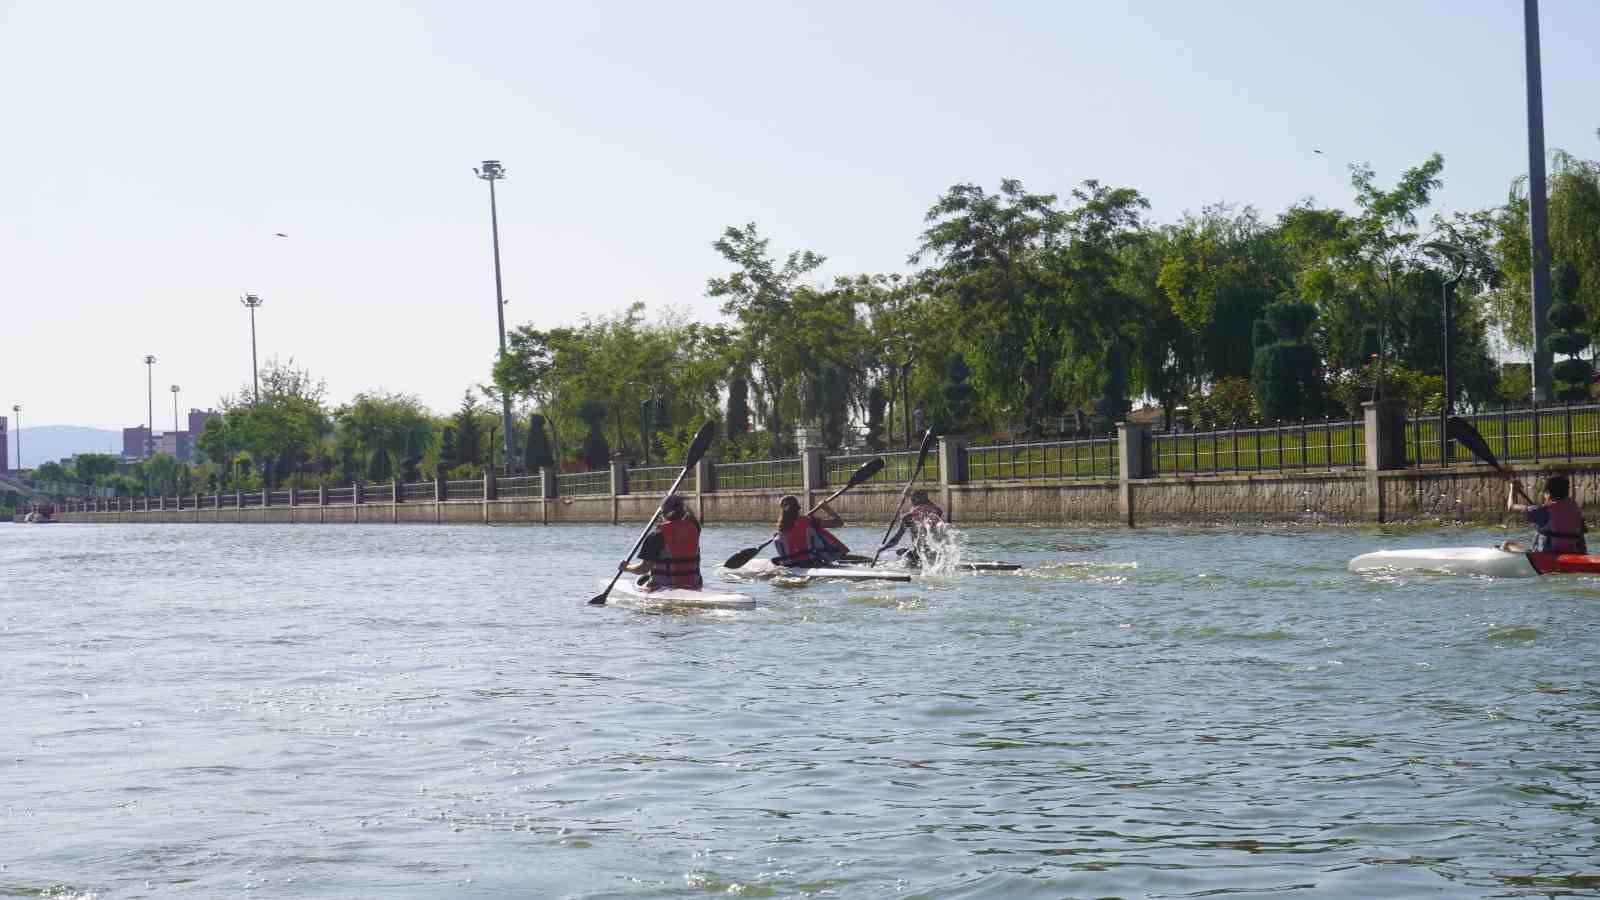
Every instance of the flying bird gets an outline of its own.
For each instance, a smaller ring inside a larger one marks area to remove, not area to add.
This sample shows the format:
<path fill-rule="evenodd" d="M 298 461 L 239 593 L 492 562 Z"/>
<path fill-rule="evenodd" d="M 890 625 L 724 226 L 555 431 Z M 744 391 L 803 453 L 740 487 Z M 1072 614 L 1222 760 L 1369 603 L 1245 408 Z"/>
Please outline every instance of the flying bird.
<path fill-rule="evenodd" d="M 1313 152 L 1317 154 L 1322 154 L 1323 152 L 1322 150 L 1318 149 L 1314 149 Z"/>
<path fill-rule="evenodd" d="M 285 238 L 289 235 L 284 233 L 274 233 L 276 237 Z"/>

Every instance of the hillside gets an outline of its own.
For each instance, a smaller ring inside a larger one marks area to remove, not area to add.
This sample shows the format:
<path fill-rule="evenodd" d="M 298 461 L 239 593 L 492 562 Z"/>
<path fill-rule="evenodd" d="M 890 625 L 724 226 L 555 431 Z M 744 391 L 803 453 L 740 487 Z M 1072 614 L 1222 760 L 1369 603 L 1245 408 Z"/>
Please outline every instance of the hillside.
<path fill-rule="evenodd" d="M 30 469 L 48 461 L 58 461 L 78 453 L 107 453 L 118 455 L 121 451 L 121 431 L 67 425 L 47 425 L 21 429 L 22 462 Z M 17 433 L 9 432 L 7 438 L 8 465 L 16 467 Z"/>

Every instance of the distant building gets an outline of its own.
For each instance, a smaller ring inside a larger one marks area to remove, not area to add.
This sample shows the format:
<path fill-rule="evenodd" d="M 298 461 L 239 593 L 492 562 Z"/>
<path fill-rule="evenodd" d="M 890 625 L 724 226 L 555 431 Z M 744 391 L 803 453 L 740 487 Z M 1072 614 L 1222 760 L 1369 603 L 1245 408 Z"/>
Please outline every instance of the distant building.
<path fill-rule="evenodd" d="M 122 429 L 123 440 L 122 455 L 125 459 L 142 459 L 146 457 L 148 448 L 147 440 L 150 433 L 149 429 L 143 425 L 131 428 Z"/>
<path fill-rule="evenodd" d="M 174 456 L 179 462 L 192 462 L 193 448 L 190 432 L 184 431 L 166 433 L 158 436 L 156 442 L 156 452 Z"/>
<path fill-rule="evenodd" d="M 214 418 L 219 418 L 222 414 L 216 410 L 203 410 L 191 408 L 188 413 L 187 418 L 188 432 L 192 440 L 196 439 L 204 430 L 206 422 Z"/>

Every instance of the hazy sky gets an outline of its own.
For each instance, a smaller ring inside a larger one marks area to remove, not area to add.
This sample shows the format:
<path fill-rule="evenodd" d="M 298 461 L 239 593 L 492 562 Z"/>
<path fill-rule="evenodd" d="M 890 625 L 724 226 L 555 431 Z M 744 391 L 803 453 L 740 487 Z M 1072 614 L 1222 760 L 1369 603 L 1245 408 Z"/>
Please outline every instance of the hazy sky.
<path fill-rule="evenodd" d="M 453 408 L 465 386 L 485 380 L 496 340 L 486 188 L 470 167 L 498 157 L 510 176 L 498 186 L 508 322 L 553 326 L 641 301 L 715 317 L 704 280 L 724 270 L 710 244 L 726 225 L 757 221 L 779 252 L 805 246 L 829 256 L 828 274 L 902 270 L 931 202 L 951 183 L 1019 177 L 1030 190 L 1065 193 L 1087 177 L 1144 191 L 1159 222 L 1217 201 L 1253 204 L 1271 216 L 1303 197 L 1348 204 L 1348 162 L 1371 161 L 1386 184 L 1436 150 L 1446 157 L 1444 207 L 1473 208 L 1497 202 L 1526 165 L 1522 17 L 1519 0 L 1357 0 L 1313 5 L 1279 0 L 991 3 L 235 2 L 0 2 L 0 413 L 21 402 L 26 424 L 133 425 L 145 420 L 144 353 L 156 354 L 157 430 L 170 426 L 170 384 L 181 384 L 183 406 L 211 404 L 249 379 L 249 325 L 238 294 L 258 292 L 261 358 L 290 356 L 327 380 L 334 401 L 374 388 L 413 393 L 438 411 Z M 1547 146 L 1600 157 L 1596 0 L 1542 2 Z"/>

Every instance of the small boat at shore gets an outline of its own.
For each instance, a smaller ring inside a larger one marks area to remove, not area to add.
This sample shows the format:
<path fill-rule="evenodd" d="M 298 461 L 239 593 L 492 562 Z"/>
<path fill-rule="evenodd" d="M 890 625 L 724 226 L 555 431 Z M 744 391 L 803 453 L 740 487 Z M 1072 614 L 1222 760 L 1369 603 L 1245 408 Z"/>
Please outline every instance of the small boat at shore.
<path fill-rule="evenodd" d="M 1432 548 L 1378 551 L 1357 556 L 1348 563 L 1351 572 L 1382 571 L 1405 571 L 1476 575 L 1507 578 L 1557 574 L 1600 574 L 1600 555 L 1545 552 L 1532 552 L 1516 545 L 1496 547 Z"/>

